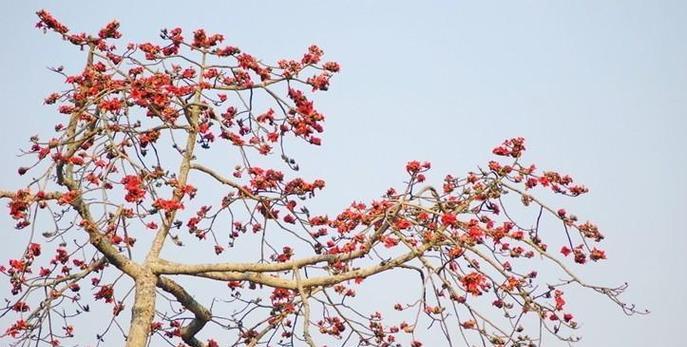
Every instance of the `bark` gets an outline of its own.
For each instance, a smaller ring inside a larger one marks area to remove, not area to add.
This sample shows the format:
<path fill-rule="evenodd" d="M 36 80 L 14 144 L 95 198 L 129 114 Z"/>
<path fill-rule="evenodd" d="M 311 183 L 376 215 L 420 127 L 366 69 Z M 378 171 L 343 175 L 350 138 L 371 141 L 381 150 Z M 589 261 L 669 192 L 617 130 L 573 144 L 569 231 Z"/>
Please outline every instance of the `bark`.
<path fill-rule="evenodd" d="M 159 277 L 158 279 L 157 286 L 163 290 L 173 295 L 182 306 L 192 312 L 195 317 L 189 324 L 181 328 L 181 339 L 187 344 L 193 347 L 204 347 L 207 345 L 194 336 L 212 319 L 212 315 L 210 311 L 196 300 L 181 286 L 172 280 L 164 277 Z"/>
<path fill-rule="evenodd" d="M 155 311 L 156 289 L 156 277 L 150 272 L 139 277 L 136 281 L 135 298 L 134 305 L 132 309 L 132 317 L 126 344 L 126 347 L 146 347 L 150 332 L 151 324 L 153 320 Z"/>

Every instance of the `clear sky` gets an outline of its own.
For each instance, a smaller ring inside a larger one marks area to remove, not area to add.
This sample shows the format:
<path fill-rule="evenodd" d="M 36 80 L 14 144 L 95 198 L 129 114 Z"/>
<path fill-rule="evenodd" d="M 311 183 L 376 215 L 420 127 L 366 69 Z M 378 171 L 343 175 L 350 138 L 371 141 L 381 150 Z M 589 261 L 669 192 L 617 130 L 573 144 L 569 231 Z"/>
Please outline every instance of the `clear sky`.
<path fill-rule="evenodd" d="M 580 294 L 575 300 L 577 316 L 582 323 L 583 346 L 677 346 L 684 343 L 683 331 L 687 309 L 687 231 L 683 217 L 687 207 L 687 156 L 684 142 L 687 124 L 687 5 L 686 1 L 594 1 L 336 1 L 195 1 L 3 1 L 0 5 L 0 32 L 4 40 L 0 63 L 0 93 L 6 99 L 2 107 L 0 188 L 15 188 L 25 183 L 16 174 L 18 148 L 33 134 L 50 128 L 60 116 L 41 105 L 43 98 L 63 82 L 44 67 L 58 65 L 77 68 L 84 56 L 52 35 L 48 38 L 34 28 L 36 9 L 46 8 L 76 31 L 93 32 L 115 17 L 128 41 L 155 40 L 160 28 L 179 26 L 190 30 L 201 27 L 226 34 L 229 41 L 266 60 L 299 56 L 310 43 L 318 43 L 330 58 L 340 62 L 344 71 L 333 80 L 331 90 L 316 97 L 328 117 L 322 149 L 303 152 L 299 158 L 305 173 L 327 179 L 328 188 L 319 200 L 326 209 L 342 208 L 353 200 L 369 200 L 403 179 L 403 163 L 412 159 L 432 161 L 435 181 L 447 173 L 461 174 L 491 160 L 490 149 L 507 137 L 522 136 L 528 139 L 528 159 L 540 165 L 572 174 L 592 190 L 586 197 L 566 202 L 567 208 L 598 223 L 605 233 L 609 260 L 584 270 L 586 278 L 608 285 L 630 282 L 625 299 L 653 311 L 649 316 L 627 318 L 616 306 L 596 295 Z M 2 218 L 1 260 L 17 255 L 16 234 L 7 217 Z"/>

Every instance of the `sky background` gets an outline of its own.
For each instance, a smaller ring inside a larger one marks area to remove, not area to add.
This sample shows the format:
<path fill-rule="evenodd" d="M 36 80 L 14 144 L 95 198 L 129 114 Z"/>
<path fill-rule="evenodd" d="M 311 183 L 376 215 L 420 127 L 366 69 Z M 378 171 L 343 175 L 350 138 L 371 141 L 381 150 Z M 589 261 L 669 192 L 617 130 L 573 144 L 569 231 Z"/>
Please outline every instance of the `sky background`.
<path fill-rule="evenodd" d="M 323 146 L 298 157 L 304 173 L 325 178 L 329 186 L 319 199 L 322 209 L 340 209 L 354 200 L 370 200 L 404 179 L 403 164 L 412 159 L 432 161 L 434 183 L 447 173 L 461 174 L 491 160 L 490 149 L 507 137 L 522 136 L 528 140 L 527 159 L 543 168 L 554 168 L 572 175 L 590 188 L 591 193 L 575 200 L 566 200 L 564 207 L 598 223 L 607 237 L 604 244 L 610 260 L 582 270 L 587 279 L 609 285 L 630 283 L 625 299 L 653 311 L 649 316 L 625 317 L 617 307 L 598 295 L 580 294 L 576 299 L 576 315 L 582 323 L 580 346 L 680 346 L 687 312 L 687 231 L 683 217 L 687 207 L 685 136 L 687 126 L 687 2 L 681 1 L 422 1 L 358 1 L 321 2 L 309 1 L 201 1 L 193 2 L 155 1 L 5 1 L 0 4 L 0 32 L 4 40 L 0 63 L 0 92 L 6 100 L 2 108 L 0 189 L 14 189 L 26 183 L 15 174 L 23 161 L 15 156 L 33 133 L 47 134 L 60 115 L 41 105 L 44 97 L 61 86 L 62 80 L 45 68 L 62 64 L 73 70 L 81 66 L 84 55 L 52 35 L 47 37 L 34 28 L 36 9 L 46 8 L 75 31 L 95 32 L 113 18 L 120 20 L 126 41 L 154 41 L 160 28 L 179 26 L 189 31 L 200 27 L 225 34 L 228 41 L 267 61 L 300 56 L 309 44 L 316 43 L 344 69 L 333 81 L 329 92 L 316 95 L 319 107 L 328 116 Z M 5 214 L 1 219 L 0 259 L 19 256 L 20 238 Z"/>

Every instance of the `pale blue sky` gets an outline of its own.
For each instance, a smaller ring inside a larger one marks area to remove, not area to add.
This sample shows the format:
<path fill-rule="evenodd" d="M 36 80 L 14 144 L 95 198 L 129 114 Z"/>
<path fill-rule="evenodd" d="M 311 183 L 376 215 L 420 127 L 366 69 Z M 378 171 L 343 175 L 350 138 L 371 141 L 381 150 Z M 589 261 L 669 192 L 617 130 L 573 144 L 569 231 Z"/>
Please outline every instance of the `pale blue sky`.
<path fill-rule="evenodd" d="M 370 199 L 403 179 L 402 164 L 411 159 L 432 160 L 435 181 L 447 173 L 460 174 L 490 160 L 490 149 L 507 137 L 522 136 L 528 139 L 528 158 L 542 166 L 570 173 L 591 188 L 589 196 L 565 202 L 568 209 L 597 222 L 605 232 L 609 261 L 583 271 L 591 279 L 608 285 L 631 282 L 625 299 L 653 311 L 649 316 L 628 318 L 603 298 L 582 293 L 576 299 L 576 313 L 583 325 L 581 346 L 677 346 L 683 344 L 682 330 L 687 312 L 687 230 L 682 215 L 687 209 L 686 159 L 684 139 L 687 126 L 687 2 L 681 1 L 424 1 L 359 1 L 322 2 L 310 1 L 200 1 L 196 2 L 152 1 L 4 1 L 0 7 L 4 51 L 0 58 L 0 92 L 6 101 L 2 108 L 0 188 L 16 188 L 25 182 L 16 176 L 18 147 L 33 133 L 46 132 L 60 116 L 41 105 L 42 99 L 63 82 L 44 67 L 58 65 L 77 68 L 84 56 L 54 37 L 46 37 L 33 28 L 36 9 L 46 8 L 76 31 L 94 31 L 113 18 L 120 20 L 127 41 L 154 40 L 160 28 L 177 26 L 225 33 L 229 41 L 266 60 L 300 55 L 309 44 L 317 43 L 344 68 L 328 92 L 318 96 L 320 107 L 328 116 L 322 149 L 298 151 L 304 174 L 327 178 L 328 188 L 319 200 L 324 210 L 341 208 L 353 200 Z M 1 259 L 16 255 L 15 231 L 3 216 Z"/>

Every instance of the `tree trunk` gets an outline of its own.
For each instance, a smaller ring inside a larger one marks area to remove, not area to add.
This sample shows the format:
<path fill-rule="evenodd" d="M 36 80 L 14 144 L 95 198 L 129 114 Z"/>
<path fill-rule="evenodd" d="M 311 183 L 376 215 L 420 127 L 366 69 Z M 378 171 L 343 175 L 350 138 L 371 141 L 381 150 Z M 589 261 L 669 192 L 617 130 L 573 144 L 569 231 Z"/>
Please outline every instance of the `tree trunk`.
<path fill-rule="evenodd" d="M 150 328 L 154 317 L 156 296 L 156 279 L 154 275 L 150 274 L 142 275 L 136 282 L 135 297 L 134 305 L 132 309 L 132 317 L 127 340 L 126 347 L 145 347 L 150 333 Z"/>

